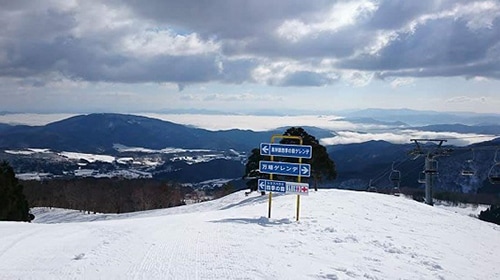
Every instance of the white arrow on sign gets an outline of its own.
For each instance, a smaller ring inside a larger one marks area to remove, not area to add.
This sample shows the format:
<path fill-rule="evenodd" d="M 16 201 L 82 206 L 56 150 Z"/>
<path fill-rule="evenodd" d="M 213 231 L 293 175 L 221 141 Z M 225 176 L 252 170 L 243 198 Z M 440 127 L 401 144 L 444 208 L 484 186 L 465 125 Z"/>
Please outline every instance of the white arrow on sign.
<path fill-rule="evenodd" d="M 309 169 L 305 166 L 302 166 L 301 172 L 303 173 L 301 174 L 308 174 Z"/>
<path fill-rule="evenodd" d="M 261 188 L 265 188 L 265 182 L 263 181 L 261 181 L 259 187 Z"/>
<path fill-rule="evenodd" d="M 263 152 L 267 154 L 268 152 L 269 154 L 269 146 L 265 145 L 263 145 L 262 150 Z"/>

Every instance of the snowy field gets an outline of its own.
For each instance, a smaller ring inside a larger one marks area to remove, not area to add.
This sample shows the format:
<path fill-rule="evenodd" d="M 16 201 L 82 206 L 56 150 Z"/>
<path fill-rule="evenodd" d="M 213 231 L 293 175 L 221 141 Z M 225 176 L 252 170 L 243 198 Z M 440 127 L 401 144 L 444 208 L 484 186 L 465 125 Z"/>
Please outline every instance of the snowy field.
<path fill-rule="evenodd" d="M 301 215 L 299 223 L 294 218 L 296 195 L 273 196 L 272 219 L 267 219 L 267 197 L 253 193 L 246 198 L 242 191 L 214 201 L 167 209 L 117 215 L 109 214 L 83 214 L 78 211 L 40 208 L 33 209 L 37 217 L 33 223 L 0 222 L 0 279 L 282 279 L 500 279 L 500 263 L 497 256 L 500 251 L 500 227 L 444 208 L 433 207 L 404 198 L 380 194 L 337 190 L 320 190 L 301 198 Z"/>

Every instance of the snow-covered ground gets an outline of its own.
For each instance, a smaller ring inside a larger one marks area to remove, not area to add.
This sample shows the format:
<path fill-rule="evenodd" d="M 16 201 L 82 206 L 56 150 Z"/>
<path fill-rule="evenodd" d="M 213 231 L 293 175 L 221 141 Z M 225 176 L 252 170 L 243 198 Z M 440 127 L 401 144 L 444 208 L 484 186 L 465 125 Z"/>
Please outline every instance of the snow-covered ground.
<path fill-rule="evenodd" d="M 301 198 L 300 222 L 295 220 L 296 195 L 274 195 L 272 202 L 272 219 L 267 218 L 268 197 L 253 193 L 247 197 L 241 191 L 214 201 L 167 209 L 117 215 L 109 214 L 83 214 L 78 211 L 40 208 L 34 209 L 36 217 L 34 223 L 0 222 L 0 279 L 481 279 L 500 279 L 500 267 L 498 257 L 500 250 L 500 227 L 463 214 L 437 207 L 433 207 L 404 198 L 381 194 L 335 190 L 320 190 Z"/>
<path fill-rule="evenodd" d="M 69 159 L 78 160 L 83 159 L 89 162 L 94 162 L 98 161 L 103 162 L 112 163 L 115 161 L 115 157 L 107 155 L 99 155 L 82 153 L 72 152 L 60 152 L 59 155 L 65 157 Z"/>

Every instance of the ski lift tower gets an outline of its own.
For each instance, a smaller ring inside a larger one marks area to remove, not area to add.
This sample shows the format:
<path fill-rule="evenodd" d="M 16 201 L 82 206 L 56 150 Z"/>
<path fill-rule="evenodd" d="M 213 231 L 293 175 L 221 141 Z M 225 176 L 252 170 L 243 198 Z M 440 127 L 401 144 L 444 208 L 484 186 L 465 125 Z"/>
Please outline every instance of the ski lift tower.
<path fill-rule="evenodd" d="M 416 149 L 410 153 L 415 156 L 414 160 L 415 159 L 422 155 L 426 155 L 425 160 L 425 167 L 424 171 L 425 175 L 425 203 L 429 205 L 433 205 L 433 199 L 432 195 L 435 177 L 438 173 L 438 163 L 436 159 L 439 156 L 443 156 L 449 154 L 450 150 L 444 150 L 441 145 L 448 140 L 444 139 L 409 139 L 416 143 Z M 422 142 L 434 142 L 438 144 L 436 146 L 428 147 L 423 147 Z"/>

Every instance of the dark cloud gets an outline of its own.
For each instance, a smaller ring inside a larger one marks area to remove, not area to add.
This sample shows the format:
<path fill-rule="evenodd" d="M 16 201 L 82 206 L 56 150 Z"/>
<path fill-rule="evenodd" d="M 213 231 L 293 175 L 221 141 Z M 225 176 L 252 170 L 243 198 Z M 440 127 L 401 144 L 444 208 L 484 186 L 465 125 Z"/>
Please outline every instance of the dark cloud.
<path fill-rule="evenodd" d="M 301 40 L 295 42 L 291 42 L 283 38 L 278 38 L 275 36 L 261 36 L 247 42 L 231 42 L 225 45 L 224 52 L 227 55 L 237 55 L 249 53 L 260 56 L 276 58 L 291 58 L 299 60 L 314 58 L 345 58 L 353 55 L 360 46 L 366 46 L 373 38 L 374 34 L 363 30 L 358 30 L 354 27 L 349 27 L 335 32 L 324 31 L 309 35 Z"/>
<path fill-rule="evenodd" d="M 496 74 L 488 75 L 488 71 L 498 72 L 500 68 L 499 58 L 488 54 L 492 49 L 500 45 L 500 20 L 494 20 L 492 28 L 470 29 L 466 21 L 447 18 L 428 21 L 425 25 L 419 25 L 413 33 L 401 34 L 399 38 L 393 41 L 378 53 L 374 55 L 365 55 L 340 62 L 341 67 L 371 71 L 384 71 L 383 76 L 395 75 L 420 77 L 425 76 L 460 76 L 477 75 L 496 76 Z"/>
<path fill-rule="evenodd" d="M 229 60 L 221 61 L 222 65 L 221 78 L 222 81 L 232 83 L 242 83 L 246 81 L 252 81 L 251 72 L 258 64 L 258 62 L 252 59 L 241 59 L 237 60 Z"/>
<path fill-rule="evenodd" d="M 67 37 L 65 38 L 57 38 L 51 42 L 33 41 L 26 41 L 22 46 L 11 46 L 6 49 L 9 54 L 9 60 L 0 66 L 0 75 L 6 76 L 25 77 L 40 75 L 46 72 L 58 72 L 69 78 L 77 80 L 130 83 L 153 82 L 171 82 L 184 84 L 215 81 L 220 81 L 234 83 L 239 83 L 250 79 L 250 72 L 254 64 L 251 60 L 239 59 L 228 60 L 215 54 L 181 55 L 161 55 L 150 57 L 127 56 L 119 53 L 114 53 L 112 49 L 107 49 L 86 40 Z"/>
<path fill-rule="evenodd" d="M 65 11 L 61 11 L 54 8 L 43 8 L 38 10 L 31 8 L 24 11 L 14 10 L 15 11 L 4 10 L 0 11 L 0 24 L 2 25 L 2 29 L 0 29 L 0 43 L 4 43 L 6 41 L 13 41 L 16 43 L 21 43 L 28 41 L 40 40 L 41 41 L 54 39 L 52 38 L 71 34 L 72 29 L 77 26 L 74 13 Z M 17 1 L 9 1 L 13 2 Z"/>
<path fill-rule="evenodd" d="M 443 1 L 427 0 L 410 1 L 404 0 L 392 0 L 388 1 L 381 1 L 376 13 L 373 16 L 367 23 L 365 28 L 373 30 L 381 29 L 390 30 L 399 29 L 403 27 L 419 16 L 423 14 L 439 11 Z"/>
<path fill-rule="evenodd" d="M 288 19 L 295 19 L 306 18 L 329 6 L 338 1 L 318 0 L 307 1 L 299 0 L 291 0 L 285 2 L 281 0 L 255 0 L 251 1 L 241 0 L 219 0 L 215 1 L 207 0 L 189 1 L 161 0 L 144 2 L 133 0 L 113 2 L 117 5 L 127 4 L 138 16 L 148 19 L 154 19 L 157 23 L 169 26 L 174 26 L 196 32 L 205 37 L 215 36 L 221 39 L 241 39 L 247 37 L 253 37 L 274 30 L 284 21 Z"/>
<path fill-rule="evenodd" d="M 409 69 L 385 71 L 377 73 L 377 77 L 383 79 L 390 77 L 449 77 L 462 76 L 468 79 L 478 76 L 496 79 L 500 79 L 500 59 L 496 59 L 486 62 L 481 62 L 469 65 L 440 66 L 422 69 Z"/>
<path fill-rule="evenodd" d="M 22 86 L 35 87 L 42 87 L 46 85 L 46 81 L 42 80 L 43 79 L 32 78 L 28 78 L 28 79 L 21 80 L 19 84 Z"/>
<path fill-rule="evenodd" d="M 288 75 L 277 84 L 284 86 L 314 86 L 312 87 L 324 86 L 332 83 L 336 81 L 325 74 L 307 71 L 298 71 L 292 73 Z"/>

